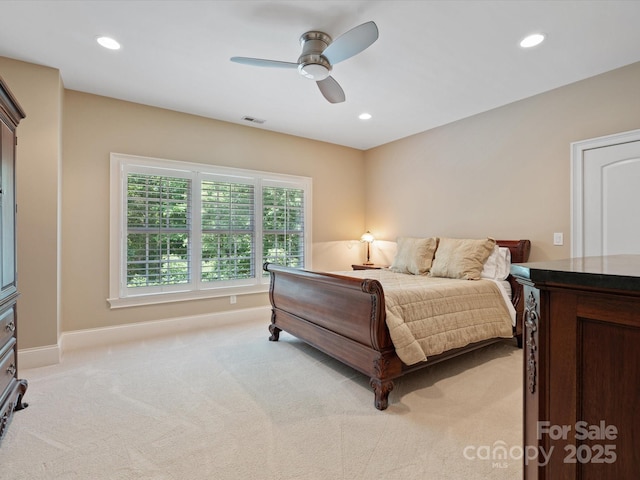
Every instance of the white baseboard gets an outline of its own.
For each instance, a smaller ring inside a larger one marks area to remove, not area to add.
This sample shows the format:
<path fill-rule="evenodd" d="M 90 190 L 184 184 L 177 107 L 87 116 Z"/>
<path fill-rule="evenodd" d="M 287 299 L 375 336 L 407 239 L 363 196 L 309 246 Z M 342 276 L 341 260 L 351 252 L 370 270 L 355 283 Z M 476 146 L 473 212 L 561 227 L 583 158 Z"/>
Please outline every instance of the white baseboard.
<path fill-rule="evenodd" d="M 166 335 L 181 333 L 200 329 L 213 328 L 217 326 L 264 319 L 266 325 L 270 319 L 270 306 L 261 307 L 170 319 L 129 324 L 108 327 L 62 332 L 57 345 L 18 350 L 19 369 L 33 368 L 56 364 L 60 362 L 64 353 L 73 350 L 109 345 Z"/>
<path fill-rule="evenodd" d="M 62 353 L 61 349 L 59 344 L 40 347 L 22 349 L 18 350 L 18 364 L 19 370 L 33 368 L 56 364 L 60 362 Z"/>

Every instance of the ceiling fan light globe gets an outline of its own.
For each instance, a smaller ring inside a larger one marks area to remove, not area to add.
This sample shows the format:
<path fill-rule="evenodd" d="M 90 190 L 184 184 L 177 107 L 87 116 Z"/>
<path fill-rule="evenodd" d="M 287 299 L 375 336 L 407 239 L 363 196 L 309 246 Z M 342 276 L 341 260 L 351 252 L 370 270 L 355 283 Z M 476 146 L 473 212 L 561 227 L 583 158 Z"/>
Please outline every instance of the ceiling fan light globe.
<path fill-rule="evenodd" d="M 321 64 L 302 64 L 298 67 L 299 73 L 307 78 L 317 81 L 323 80 L 329 76 L 330 70 L 325 66 Z"/>

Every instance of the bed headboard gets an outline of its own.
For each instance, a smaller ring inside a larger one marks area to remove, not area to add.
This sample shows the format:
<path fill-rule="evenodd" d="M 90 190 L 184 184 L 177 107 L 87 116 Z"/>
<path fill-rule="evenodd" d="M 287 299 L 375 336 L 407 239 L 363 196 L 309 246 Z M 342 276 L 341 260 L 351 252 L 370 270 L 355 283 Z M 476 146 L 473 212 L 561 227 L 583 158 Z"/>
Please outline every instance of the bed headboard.
<path fill-rule="evenodd" d="M 500 246 L 509 248 L 511 253 L 511 263 L 523 263 L 527 262 L 529 257 L 531 246 L 530 240 L 497 240 L 496 243 Z"/>

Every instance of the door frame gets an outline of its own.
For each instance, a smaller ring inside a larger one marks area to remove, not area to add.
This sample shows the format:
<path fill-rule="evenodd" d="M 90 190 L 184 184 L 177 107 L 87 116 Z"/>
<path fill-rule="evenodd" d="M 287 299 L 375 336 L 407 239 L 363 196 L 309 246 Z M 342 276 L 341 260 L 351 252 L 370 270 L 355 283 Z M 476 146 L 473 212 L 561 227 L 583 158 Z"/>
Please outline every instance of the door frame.
<path fill-rule="evenodd" d="M 571 257 L 582 257 L 584 250 L 584 208 L 583 204 L 584 196 L 584 156 L 586 151 L 597 148 L 601 148 L 631 142 L 640 141 L 640 129 L 584 140 L 571 143 Z"/>

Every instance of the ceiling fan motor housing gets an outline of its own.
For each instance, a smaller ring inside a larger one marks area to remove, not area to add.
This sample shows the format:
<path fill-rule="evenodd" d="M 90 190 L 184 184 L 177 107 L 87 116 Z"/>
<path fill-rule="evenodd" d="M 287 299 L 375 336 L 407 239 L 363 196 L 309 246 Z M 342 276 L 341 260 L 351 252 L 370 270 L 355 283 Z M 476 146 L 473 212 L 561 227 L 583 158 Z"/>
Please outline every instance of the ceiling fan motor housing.
<path fill-rule="evenodd" d="M 328 77 L 331 71 L 332 67 L 330 63 L 321 53 L 331 44 L 332 40 L 330 36 L 325 33 L 316 31 L 311 31 L 303 34 L 300 38 L 300 42 L 302 46 L 302 52 L 298 60 L 298 70 L 300 74 L 308 78 L 318 81 L 322 80 Z"/>

